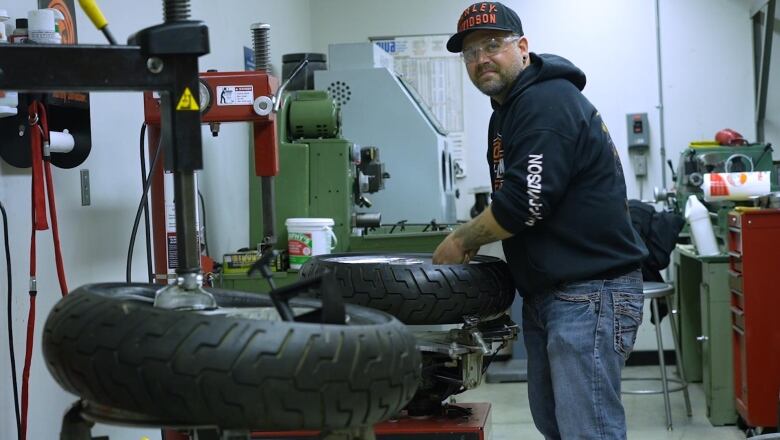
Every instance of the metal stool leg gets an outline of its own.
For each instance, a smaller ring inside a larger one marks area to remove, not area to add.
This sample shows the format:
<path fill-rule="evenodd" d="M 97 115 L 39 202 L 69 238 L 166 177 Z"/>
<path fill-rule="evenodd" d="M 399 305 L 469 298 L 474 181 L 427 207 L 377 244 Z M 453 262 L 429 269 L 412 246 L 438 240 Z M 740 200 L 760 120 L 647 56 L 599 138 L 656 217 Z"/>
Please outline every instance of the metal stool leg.
<path fill-rule="evenodd" d="M 678 335 L 677 326 L 675 320 L 677 312 L 676 308 L 671 308 L 669 319 L 673 337 L 673 342 L 678 373 L 682 382 L 684 398 L 688 417 L 692 417 L 692 410 L 688 390 L 688 384 L 683 365 L 682 364 L 682 359 L 678 345 Z"/>
<path fill-rule="evenodd" d="M 661 372 L 661 380 L 665 406 L 667 422 L 667 429 L 671 431 L 673 429 L 671 412 L 670 399 L 668 388 L 667 374 L 664 356 L 660 325 L 660 316 L 657 303 L 657 298 L 653 298 L 651 301 L 652 310 L 657 320 L 655 327 L 655 331 L 657 340 L 657 347 Z"/>

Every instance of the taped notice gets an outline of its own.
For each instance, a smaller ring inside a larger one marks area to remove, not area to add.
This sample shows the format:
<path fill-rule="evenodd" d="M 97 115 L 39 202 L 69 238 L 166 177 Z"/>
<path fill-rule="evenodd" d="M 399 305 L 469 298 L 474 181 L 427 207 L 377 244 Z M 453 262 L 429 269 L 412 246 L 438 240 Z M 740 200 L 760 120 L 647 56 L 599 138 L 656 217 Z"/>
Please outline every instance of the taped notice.
<path fill-rule="evenodd" d="M 252 105 L 254 100 L 253 86 L 249 85 L 243 85 L 239 86 L 216 86 L 217 105 L 221 106 L 234 105 Z"/>

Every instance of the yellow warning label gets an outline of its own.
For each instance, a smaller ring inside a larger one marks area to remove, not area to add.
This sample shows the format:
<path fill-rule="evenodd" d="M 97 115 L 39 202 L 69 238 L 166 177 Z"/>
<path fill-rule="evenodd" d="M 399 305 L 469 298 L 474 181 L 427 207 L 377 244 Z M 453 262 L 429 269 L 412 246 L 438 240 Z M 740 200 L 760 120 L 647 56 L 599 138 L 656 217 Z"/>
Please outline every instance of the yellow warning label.
<path fill-rule="evenodd" d="M 200 109 L 197 101 L 194 97 L 189 88 L 190 87 L 186 87 L 177 105 L 176 110 L 179 111 L 199 111 Z"/>

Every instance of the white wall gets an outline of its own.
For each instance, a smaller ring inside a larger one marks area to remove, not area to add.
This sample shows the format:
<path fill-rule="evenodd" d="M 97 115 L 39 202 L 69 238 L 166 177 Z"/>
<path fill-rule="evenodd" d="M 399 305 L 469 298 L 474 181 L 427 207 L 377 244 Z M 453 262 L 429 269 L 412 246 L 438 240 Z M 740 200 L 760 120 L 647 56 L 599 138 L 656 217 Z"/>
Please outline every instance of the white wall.
<path fill-rule="evenodd" d="M 143 116 L 141 93 L 96 93 L 91 96 L 93 149 L 87 161 L 78 168 L 90 169 L 92 205 L 87 207 L 80 206 L 79 171 L 55 169 L 54 174 L 63 251 L 69 289 L 92 282 L 124 280 L 125 261 L 131 225 L 140 196 L 138 136 Z M 192 18 L 206 21 L 210 29 L 211 53 L 201 59 L 200 69 L 243 70 L 243 46 L 252 46 L 249 24 L 260 21 L 271 24 L 272 63 L 281 65 L 281 54 L 309 50 L 311 35 L 309 31 L 309 0 L 266 1 L 232 0 L 228 2 L 193 2 Z M 248 198 L 247 171 L 248 126 L 244 124 L 223 125 L 220 137 L 214 139 L 204 130 L 205 170 L 200 184 L 208 205 L 210 250 L 216 255 L 248 244 Z M 57 439 L 63 410 L 76 399 L 60 389 L 44 366 L 40 350 L 41 332 L 47 313 L 60 296 L 56 279 L 50 232 L 38 233 L 38 313 L 31 379 L 29 439 Z M 17 368 L 17 375 L 21 377 L 28 303 L 27 294 L 29 250 L 30 171 L 15 169 L 3 163 L 0 167 L 0 196 L 9 213 L 15 301 L 13 315 Z M 117 41 L 124 42 L 131 33 L 162 21 L 162 3 L 158 0 L 141 0 L 132 2 L 100 2 Z M 0 339 L 0 439 L 16 438 L 6 331 L 5 295 L 3 293 Z M 113 427 L 99 427 L 93 433 L 110 434 L 112 440 L 138 440 L 143 435 L 159 439 L 158 430 L 131 430 Z M 104 44 L 104 38 L 79 10 L 77 14 L 80 42 Z M 22 17 L 38 3 L 33 0 L 0 0 L 0 8 L 7 9 L 12 17 Z M 142 225 L 136 248 L 134 263 L 134 280 L 145 280 L 145 257 Z M 0 289 L 5 292 L 5 272 L 3 268 Z"/>
<path fill-rule="evenodd" d="M 765 128 L 765 140 L 774 144 L 774 148 L 773 157 L 775 161 L 780 160 L 780 7 L 776 11 L 773 40 L 769 87 L 768 91 Z"/>
<path fill-rule="evenodd" d="M 637 112 L 648 112 L 651 138 L 650 174 L 644 184 L 643 199 L 651 199 L 653 186 L 662 186 L 660 148 L 654 2 L 650 0 L 631 1 L 611 0 L 588 1 L 562 0 L 543 2 L 523 0 L 504 0 L 506 4 L 518 12 L 532 51 L 555 53 L 570 59 L 586 73 L 588 80 L 584 93 L 602 113 L 618 149 L 628 176 L 632 175 L 626 144 L 625 114 Z M 692 140 L 709 139 L 721 128 L 734 128 L 750 139 L 754 139 L 752 51 L 749 3 L 739 0 L 660 0 L 663 75 L 666 118 L 666 155 L 677 164 L 679 154 Z M 319 18 L 311 23 L 315 51 L 326 53 L 328 43 L 364 41 L 371 36 L 453 33 L 459 14 L 472 0 L 385 1 L 379 0 L 332 0 L 312 3 L 312 15 Z M 458 183 L 465 198 L 459 202 L 459 216 L 463 217 L 466 207 L 473 202 L 468 199 L 469 189 L 490 184 L 485 159 L 485 135 L 491 110 L 488 99 L 479 93 L 464 75 L 465 126 L 469 176 Z M 642 325 L 637 349 L 651 349 L 656 346 L 652 325 Z M 639 183 L 630 177 L 626 182 L 629 198 L 639 198 Z M 672 188 L 671 175 L 667 172 L 666 188 Z M 671 340 L 664 325 L 667 348 Z"/>

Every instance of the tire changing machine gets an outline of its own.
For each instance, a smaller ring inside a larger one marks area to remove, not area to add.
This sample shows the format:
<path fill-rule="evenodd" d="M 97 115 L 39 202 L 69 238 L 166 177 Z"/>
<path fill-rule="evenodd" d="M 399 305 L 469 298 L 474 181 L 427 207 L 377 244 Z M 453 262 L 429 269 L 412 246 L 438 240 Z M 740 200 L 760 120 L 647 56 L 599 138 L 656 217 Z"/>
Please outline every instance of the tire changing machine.
<path fill-rule="evenodd" d="M 431 253 L 455 225 L 432 223 L 423 225 L 404 223 L 381 225 L 381 213 L 365 213 L 372 206 L 368 195 L 383 190 L 386 179 L 391 179 L 391 173 L 380 160 L 381 146 L 359 146 L 342 137 L 340 111 L 327 91 L 298 90 L 288 92 L 277 115 L 280 172 L 276 179 L 274 194 L 276 243 L 273 248 L 284 254 L 287 248 L 286 218 L 334 218 L 333 230 L 338 242 L 333 252 Z M 490 438 L 491 422 L 491 405 L 487 403 L 459 403 L 455 406 L 444 406 L 440 414 L 416 417 L 406 415 L 375 425 L 374 430 L 378 440 L 486 440 Z M 249 276 L 240 264 L 235 271 L 226 265 L 219 284 L 224 288 L 262 293 L 267 290 L 267 284 L 259 275 Z M 260 203 L 261 182 L 250 168 L 250 243 L 260 243 L 262 239 L 262 207 Z M 252 439 L 279 439 L 314 440 L 320 438 L 317 431 L 293 431 L 289 432 L 252 432 Z M 298 280 L 297 271 L 288 270 L 281 257 L 273 275 L 278 287 Z M 474 347 L 459 346 L 457 354 L 451 354 L 454 363 L 467 357 L 474 359 Z M 516 338 L 517 329 L 515 325 L 504 330 L 503 339 Z M 481 381 L 482 372 L 469 379 L 473 388 Z M 254 163 L 253 151 L 250 147 L 250 164 Z M 482 353 L 478 361 L 482 364 Z"/>

